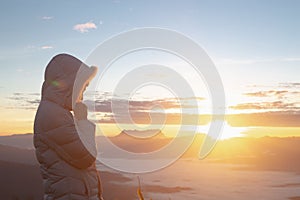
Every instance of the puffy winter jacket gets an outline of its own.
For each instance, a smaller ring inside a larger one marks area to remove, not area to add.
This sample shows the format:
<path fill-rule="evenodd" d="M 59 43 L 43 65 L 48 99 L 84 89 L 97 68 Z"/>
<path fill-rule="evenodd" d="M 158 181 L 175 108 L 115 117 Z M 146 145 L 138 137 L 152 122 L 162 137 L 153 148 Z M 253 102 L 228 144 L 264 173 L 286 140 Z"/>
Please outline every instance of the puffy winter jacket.
<path fill-rule="evenodd" d="M 75 57 L 65 54 L 61 54 L 54 57 L 49 63 L 46 68 L 45 75 L 45 80 L 42 87 L 42 98 L 36 114 L 34 125 L 34 145 L 36 149 L 36 156 L 39 162 L 44 185 L 44 200 L 97 200 L 101 199 L 101 187 L 99 175 L 95 165 L 96 156 L 95 133 L 95 125 L 91 122 L 87 120 L 76 121 L 71 112 L 72 108 L 72 97 L 74 82 L 77 73 L 81 68 L 85 74 L 86 81 L 95 74 L 95 68 L 87 66 Z M 84 140 L 79 135 L 87 135 L 89 139 Z M 80 124 L 89 127 L 81 130 Z M 83 144 L 88 141 L 89 145 Z"/>

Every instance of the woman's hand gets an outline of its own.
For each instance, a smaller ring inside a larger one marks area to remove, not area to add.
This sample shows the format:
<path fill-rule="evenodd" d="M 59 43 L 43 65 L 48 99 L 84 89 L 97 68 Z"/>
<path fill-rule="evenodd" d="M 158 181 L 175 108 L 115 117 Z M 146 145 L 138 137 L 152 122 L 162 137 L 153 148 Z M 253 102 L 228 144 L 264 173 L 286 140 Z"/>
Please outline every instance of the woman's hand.
<path fill-rule="evenodd" d="M 87 106 L 83 103 L 81 102 L 79 102 L 75 104 L 74 111 L 74 115 L 77 120 L 86 120 L 87 118 L 88 113 L 87 110 Z"/>

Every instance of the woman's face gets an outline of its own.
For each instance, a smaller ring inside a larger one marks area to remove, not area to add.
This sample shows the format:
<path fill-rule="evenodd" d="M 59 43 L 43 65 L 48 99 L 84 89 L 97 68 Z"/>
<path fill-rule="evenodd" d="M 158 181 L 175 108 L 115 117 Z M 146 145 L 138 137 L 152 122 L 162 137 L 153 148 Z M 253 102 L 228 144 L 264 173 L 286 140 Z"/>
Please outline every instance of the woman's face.
<path fill-rule="evenodd" d="M 88 83 L 86 84 L 84 85 L 86 86 L 84 86 L 82 91 L 79 96 L 79 101 L 80 103 L 83 99 L 83 94 L 88 86 L 90 84 Z"/>

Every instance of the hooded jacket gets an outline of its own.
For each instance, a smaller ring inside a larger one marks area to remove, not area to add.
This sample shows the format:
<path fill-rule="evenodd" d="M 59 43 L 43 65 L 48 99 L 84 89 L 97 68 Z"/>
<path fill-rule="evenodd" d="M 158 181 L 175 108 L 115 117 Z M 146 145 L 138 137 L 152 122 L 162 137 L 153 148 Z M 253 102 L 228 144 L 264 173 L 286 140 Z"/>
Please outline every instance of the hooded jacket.
<path fill-rule="evenodd" d="M 72 98 L 74 99 L 84 87 L 84 83 L 89 81 L 96 74 L 96 67 L 89 67 L 76 58 L 66 54 L 59 54 L 53 58 L 46 67 L 44 81 L 42 88 L 42 97 L 36 115 L 34 123 L 34 145 L 36 149 L 36 156 L 39 163 L 44 185 L 44 200 L 97 200 L 101 199 L 101 188 L 99 175 L 96 169 L 95 161 L 96 157 L 95 132 L 95 125 L 91 122 L 87 120 L 76 121 L 71 113 L 72 107 Z M 77 82 L 76 75 L 82 72 L 81 81 Z M 89 139 L 83 139 L 82 135 L 87 135 Z M 76 88 L 73 86 L 76 78 Z M 89 128 L 82 128 L 84 126 Z M 85 144 L 87 141 L 89 145 Z"/>

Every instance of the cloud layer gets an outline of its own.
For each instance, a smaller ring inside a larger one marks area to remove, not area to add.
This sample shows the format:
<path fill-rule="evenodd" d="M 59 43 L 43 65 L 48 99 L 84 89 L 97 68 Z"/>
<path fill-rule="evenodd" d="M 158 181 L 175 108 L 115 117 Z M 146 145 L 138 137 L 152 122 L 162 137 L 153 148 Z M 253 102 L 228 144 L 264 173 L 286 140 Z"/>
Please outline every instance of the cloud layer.
<path fill-rule="evenodd" d="M 249 97 L 248 102 L 239 103 L 235 105 L 228 107 L 235 110 L 252 110 L 252 112 L 259 112 L 264 111 L 262 112 L 277 111 L 300 111 L 300 104 L 299 100 L 300 96 L 300 83 L 294 82 L 288 83 L 280 83 L 269 90 L 258 90 L 258 86 L 252 86 L 257 90 L 251 92 L 243 93 L 243 95 Z M 266 86 L 261 86 L 261 88 L 266 88 Z"/>
<path fill-rule="evenodd" d="M 85 102 L 91 110 L 93 110 L 96 117 L 96 122 L 101 123 L 116 123 L 116 119 L 120 123 L 153 124 L 157 123 L 174 124 L 182 124 L 182 118 L 186 118 L 184 124 L 192 125 L 195 121 L 192 120 L 199 116 L 200 124 L 208 124 L 211 119 L 211 114 L 197 114 L 197 112 L 193 112 L 197 107 L 190 102 L 202 102 L 206 99 L 200 97 L 196 98 L 185 98 L 177 99 L 173 98 L 153 99 L 135 99 L 127 100 L 120 97 L 114 99 L 115 105 L 115 109 L 120 112 L 113 112 L 112 107 L 112 94 L 105 92 L 87 92 L 85 95 Z M 227 114 L 226 119 L 228 123 L 234 126 L 300 126 L 299 122 L 300 116 L 299 87 L 300 83 L 282 83 L 277 89 L 273 88 L 269 90 L 259 90 L 256 86 L 254 91 L 248 92 L 243 94 L 249 101 L 237 103 L 236 105 L 229 106 L 230 109 L 235 110 L 240 114 Z M 40 94 L 36 93 L 16 93 L 6 98 L 10 100 L 10 105 L 5 108 L 9 109 L 27 109 L 36 110 L 40 100 Z M 128 108 L 128 112 L 124 112 L 124 108 Z M 95 108 L 91 109 L 93 105 Z"/>

